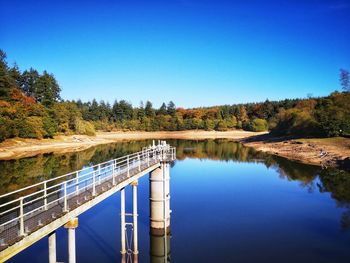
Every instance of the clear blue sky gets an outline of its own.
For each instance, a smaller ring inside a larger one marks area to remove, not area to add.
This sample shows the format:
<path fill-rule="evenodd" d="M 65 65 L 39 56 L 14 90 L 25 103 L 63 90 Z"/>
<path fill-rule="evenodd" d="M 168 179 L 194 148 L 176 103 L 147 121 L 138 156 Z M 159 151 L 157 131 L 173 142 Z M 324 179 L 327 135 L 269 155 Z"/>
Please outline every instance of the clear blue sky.
<path fill-rule="evenodd" d="M 300 97 L 306 97 L 308 93 L 318 96 L 326 95 L 339 88 L 338 74 L 340 68 L 350 69 L 350 0 L 293 0 L 264 1 L 260 0 L 222 1 L 191 0 L 165 1 L 106 1 L 34 1 L 0 0 L 0 48 L 5 51 L 11 64 L 16 61 L 21 69 L 33 67 L 41 71 L 45 69 L 53 73 L 59 81 L 64 99 L 101 100 L 125 99 L 137 106 L 141 100 L 151 100 L 157 108 L 164 101 L 173 100 L 177 106 L 188 107 L 238 103 Z"/>

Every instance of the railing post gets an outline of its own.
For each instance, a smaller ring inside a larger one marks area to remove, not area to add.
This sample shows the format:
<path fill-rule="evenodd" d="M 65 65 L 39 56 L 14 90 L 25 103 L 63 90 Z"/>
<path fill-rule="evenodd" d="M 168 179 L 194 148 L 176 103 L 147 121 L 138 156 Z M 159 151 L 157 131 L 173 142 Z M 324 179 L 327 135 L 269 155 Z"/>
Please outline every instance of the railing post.
<path fill-rule="evenodd" d="M 149 150 L 147 150 L 147 164 L 149 168 Z"/>
<path fill-rule="evenodd" d="M 94 170 L 93 175 L 93 190 L 92 195 L 95 196 L 96 194 L 96 173 Z"/>
<path fill-rule="evenodd" d="M 76 175 L 76 189 L 75 190 L 77 196 L 79 193 L 79 173 L 77 170 Z"/>
<path fill-rule="evenodd" d="M 44 209 L 47 210 L 47 183 L 48 182 L 44 181 Z"/>
<path fill-rule="evenodd" d="M 127 174 L 128 178 L 130 174 L 129 167 L 129 155 L 127 155 Z"/>
<path fill-rule="evenodd" d="M 64 182 L 64 212 L 67 212 L 68 210 L 67 194 L 67 182 Z"/>
<path fill-rule="evenodd" d="M 98 184 L 101 184 L 101 166 L 102 165 L 98 164 Z"/>
<path fill-rule="evenodd" d="M 140 158 L 139 152 L 137 155 L 138 159 L 138 165 L 139 173 L 141 171 L 141 167 Z"/>
<path fill-rule="evenodd" d="M 112 166 L 112 184 L 115 185 L 115 161 L 113 161 Z"/>
<path fill-rule="evenodd" d="M 20 230 L 19 232 L 20 236 L 24 236 L 24 212 L 23 201 L 23 197 L 20 197 Z"/>

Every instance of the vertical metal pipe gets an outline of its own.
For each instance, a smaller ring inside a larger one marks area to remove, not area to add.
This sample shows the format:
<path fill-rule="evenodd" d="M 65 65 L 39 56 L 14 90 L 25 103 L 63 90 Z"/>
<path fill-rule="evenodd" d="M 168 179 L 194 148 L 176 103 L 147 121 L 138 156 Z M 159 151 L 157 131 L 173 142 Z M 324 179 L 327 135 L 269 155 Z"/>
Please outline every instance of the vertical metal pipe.
<path fill-rule="evenodd" d="M 51 233 L 48 236 L 49 255 L 49 263 L 55 263 L 57 262 L 56 257 L 56 233 L 55 231 Z"/>
<path fill-rule="evenodd" d="M 79 174 L 80 173 L 76 172 L 76 187 L 75 192 L 76 190 L 76 195 L 80 194 L 79 193 Z"/>
<path fill-rule="evenodd" d="M 68 228 L 68 255 L 69 259 L 68 262 L 71 263 L 75 263 L 76 261 L 76 253 L 75 236 L 75 228 Z"/>
<path fill-rule="evenodd" d="M 137 187 L 138 183 L 139 182 L 135 181 L 132 183 L 133 195 L 133 233 L 134 247 L 133 252 L 134 250 L 134 254 L 138 254 L 138 219 L 137 221 L 138 216 L 137 199 Z"/>
<path fill-rule="evenodd" d="M 126 239 L 125 217 L 125 188 L 124 188 L 120 190 L 121 196 L 121 232 L 121 254 L 125 254 L 126 252 L 126 242 L 125 237 Z"/>
<path fill-rule="evenodd" d="M 94 170 L 93 175 L 93 190 L 92 195 L 95 196 L 96 194 L 96 177 L 95 179 L 96 175 L 96 173 Z"/>
<path fill-rule="evenodd" d="M 98 168 L 98 184 L 101 184 L 101 166 L 99 163 Z"/>
<path fill-rule="evenodd" d="M 45 180 L 44 185 L 44 209 L 47 210 L 47 183 Z"/>
<path fill-rule="evenodd" d="M 140 159 L 140 155 L 139 154 L 137 155 L 138 159 L 138 167 L 140 173 L 141 170 L 141 166 Z"/>
<path fill-rule="evenodd" d="M 112 166 L 112 184 L 115 185 L 115 161 L 113 161 Z"/>
<path fill-rule="evenodd" d="M 130 174 L 129 167 L 129 155 L 127 155 L 127 174 L 128 178 Z"/>
<path fill-rule="evenodd" d="M 24 210 L 23 205 L 24 207 L 23 201 L 23 197 L 20 197 L 20 212 L 19 210 L 20 214 L 20 230 L 19 232 L 20 236 L 24 236 Z"/>
<path fill-rule="evenodd" d="M 65 228 L 68 229 L 68 262 L 71 263 L 75 263 L 76 261 L 76 245 L 75 234 L 75 230 L 78 226 L 78 218 L 73 218 L 64 225 Z"/>
<path fill-rule="evenodd" d="M 67 196 L 67 182 L 64 182 L 64 212 L 67 212 L 68 211 Z"/>
<path fill-rule="evenodd" d="M 149 167 L 149 150 L 147 150 L 147 164 Z"/>
<path fill-rule="evenodd" d="M 166 183 L 167 176 L 166 175 L 166 163 L 162 163 L 163 167 L 162 171 L 163 175 L 163 210 L 164 228 L 164 253 L 165 251 L 164 259 L 164 263 L 167 263 L 167 225 L 167 208 Z"/>

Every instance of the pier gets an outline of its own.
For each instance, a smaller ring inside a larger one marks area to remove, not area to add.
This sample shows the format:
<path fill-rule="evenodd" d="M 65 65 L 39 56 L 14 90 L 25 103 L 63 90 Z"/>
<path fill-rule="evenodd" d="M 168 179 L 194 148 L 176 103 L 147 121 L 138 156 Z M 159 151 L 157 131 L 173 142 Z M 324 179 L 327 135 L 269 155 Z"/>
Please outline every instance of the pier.
<path fill-rule="evenodd" d="M 57 262 L 56 243 L 56 236 L 55 231 L 62 226 L 68 230 L 68 263 L 76 263 L 76 252 L 75 232 L 79 227 L 78 216 L 94 206 L 117 192 L 121 194 L 120 214 L 121 218 L 121 247 L 122 261 L 126 254 L 132 254 L 137 261 L 138 250 L 137 205 L 137 195 L 138 179 L 145 175 L 150 173 L 150 191 L 151 235 L 156 236 L 162 236 L 164 240 L 164 251 L 168 251 L 166 240 L 170 231 L 170 165 L 176 158 L 176 149 L 160 140 L 157 145 L 154 143 L 138 152 L 63 175 L 4 194 L 0 196 L 0 262 L 4 262 L 44 237 L 48 236 L 48 262 L 53 263 Z M 132 187 L 133 199 L 133 206 L 131 215 L 125 212 L 125 189 L 128 185 Z M 126 231 L 128 225 L 132 226 L 133 240 L 133 248 L 127 248 Z M 132 222 L 126 222 L 126 216 L 132 216 Z"/>

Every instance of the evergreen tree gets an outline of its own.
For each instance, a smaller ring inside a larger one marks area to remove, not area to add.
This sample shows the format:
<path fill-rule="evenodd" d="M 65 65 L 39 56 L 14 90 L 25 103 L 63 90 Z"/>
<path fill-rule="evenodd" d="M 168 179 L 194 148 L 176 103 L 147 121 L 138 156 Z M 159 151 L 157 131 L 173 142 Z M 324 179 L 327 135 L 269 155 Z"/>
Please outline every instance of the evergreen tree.
<path fill-rule="evenodd" d="M 167 106 L 167 114 L 168 114 L 174 117 L 176 114 L 176 107 L 173 101 L 170 101 Z"/>
<path fill-rule="evenodd" d="M 149 117 L 153 118 L 155 114 L 152 103 L 149 101 L 147 101 L 145 107 L 145 113 L 147 117 Z"/>
<path fill-rule="evenodd" d="M 167 107 L 165 103 L 163 103 L 159 109 L 158 112 L 158 114 L 162 115 L 166 115 L 167 113 Z"/>
<path fill-rule="evenodd" d="M 28 72 L 28 70 L 25 70 L 22 74 L 22 84 L 20 87 L 26 96 L 35 96 L 35 84 L 39 77 L 39 73 L 35 70 L 32 68 L 30 68 Z"/>
<path fill-rule="evenodd" d="M 50 74 L 46 71 L 44 71 L 42 76 L 39 77 L 35 83 L 35 98 L 37 102 L 41 103 L 45 106 L 48 107 L 52 106 L 54 102 L 57 102 L 60 98 L 60 88 L 56 80 L 53 75 L 54 74 Z"/>

